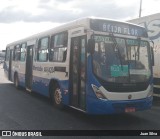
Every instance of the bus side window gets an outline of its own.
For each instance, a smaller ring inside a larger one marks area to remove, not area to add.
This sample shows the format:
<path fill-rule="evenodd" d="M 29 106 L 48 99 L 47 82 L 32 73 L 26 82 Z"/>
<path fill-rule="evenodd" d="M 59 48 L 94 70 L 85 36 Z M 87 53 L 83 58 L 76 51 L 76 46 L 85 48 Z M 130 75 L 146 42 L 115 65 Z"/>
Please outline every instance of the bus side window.
<path fill-rule="evenodd" d="M 37 59 L 37 61 L 42 62 L 47 62 L 48 60 L 48 53 L 49 41 L 49 37 L 43 37 L 45 38 L 41 38 L 38 43 Z"/>
<path fill-rule="evenodd" d="M 15 46 L 14 51 L 13 60 L 15 61 L 19 61 L 20 59 L 20 45 L 19 44 Z"/>
<path fill-rule="evenodd" d="M 26 57 L 26 43 L 23 43 L 21 46 L 20 57 L 20 61 L 23 62 L 25 61 Z"/>
<path fill-rule="evenodd" d="M 9 61 L 10 57 L 10 50 L 11 49 L 7 48 L 6 49 L 5 61 Z"/>
<path fill-rule="evenodd" d="M 63 33 L 59 33 L 57 34 L 52 36 L 51 38 L 50 53 L 49 55 L 50 61 L 61 62 L 65 62 L 67 53 L 67 47 L 68 37 L 68 33 L 66 32 L 61 32 Z"/>

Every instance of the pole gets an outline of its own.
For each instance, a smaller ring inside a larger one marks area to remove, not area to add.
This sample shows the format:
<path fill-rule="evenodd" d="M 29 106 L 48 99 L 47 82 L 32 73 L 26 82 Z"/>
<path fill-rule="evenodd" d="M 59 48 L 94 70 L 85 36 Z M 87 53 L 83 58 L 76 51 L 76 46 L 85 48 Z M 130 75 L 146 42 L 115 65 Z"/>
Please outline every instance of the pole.
<path fill-rule="evenodd" d="M 142 0 L 140 0 L 140 4 L 139 15 L 139 19 L 141 17 L 142 7 Z"/>

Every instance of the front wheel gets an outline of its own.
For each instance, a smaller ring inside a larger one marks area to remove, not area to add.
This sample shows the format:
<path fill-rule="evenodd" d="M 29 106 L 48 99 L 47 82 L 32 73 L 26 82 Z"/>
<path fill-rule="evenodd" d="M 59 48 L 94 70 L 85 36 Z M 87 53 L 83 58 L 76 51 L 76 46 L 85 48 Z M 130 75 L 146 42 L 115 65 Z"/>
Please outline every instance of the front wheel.
<path fill-rule="evenodd" d="M 62 99 L 62 94 L 60 89 L 59 86 L 55 85 L 57 86 L 53 89 L 52 94 L 52 99 L 55 106 L 61 109 L 63 108 Z"/>

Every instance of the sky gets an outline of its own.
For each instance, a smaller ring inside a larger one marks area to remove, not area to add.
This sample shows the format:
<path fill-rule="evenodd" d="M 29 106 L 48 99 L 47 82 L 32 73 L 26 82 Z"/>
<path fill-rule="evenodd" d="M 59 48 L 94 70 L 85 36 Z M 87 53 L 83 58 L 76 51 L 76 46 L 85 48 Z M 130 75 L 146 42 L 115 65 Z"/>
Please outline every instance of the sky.
<path fill-rule="evenodd" d="M 140 0 L 0 0 L 0 50 L 4 50 L 7 44 L 12 42 L 29 36 L 49 29 L 58 26 L 63 23 L 64 23 L 80 18 L 88 16 L 94 16 L 126 21 L 134 18 L 138 18 L 139 14 Z M 160 0 L 142 0 L 142 11 L 141 16 L 146 16 L 152 14 L 159 13 L 160 11 L 159 4 L 160 6 Z"/>

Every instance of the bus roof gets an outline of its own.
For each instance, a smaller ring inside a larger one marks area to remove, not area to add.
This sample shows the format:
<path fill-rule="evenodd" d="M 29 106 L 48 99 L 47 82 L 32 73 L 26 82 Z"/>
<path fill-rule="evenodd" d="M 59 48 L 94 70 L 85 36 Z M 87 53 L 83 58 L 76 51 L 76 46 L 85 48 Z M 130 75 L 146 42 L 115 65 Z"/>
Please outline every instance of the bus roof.
<path fill-rule="evenodd" d="M 73 20 L 73 21 L 62 24 L 61 25 L 48 30 L 43 32 L 38 33 L 20 40 L 13 42 L 7 45 L 7 47 L 9 46 L 16 45 L 14 44 L 25 42 L 29 40 L 33 40 L 38 38 L 41 37 L 53 34 L 53 33 L 55 34 L 59 32 L 65 31 L 69 29 L 71 29 L 77 27 L 82 27 L 82 26 L 86 28 L 86 29 L 89 28 L 90 20 L 101 21 L 107 21 L 119 24 L 122 24 L 136 26 L 142 28 L 144 27 L 131 23 L 122 21 L 120 21 L 106 18 L 96 17 L 90 16 L 92 17 L 86 17 L 80 18 L 76 20 Z"/>

